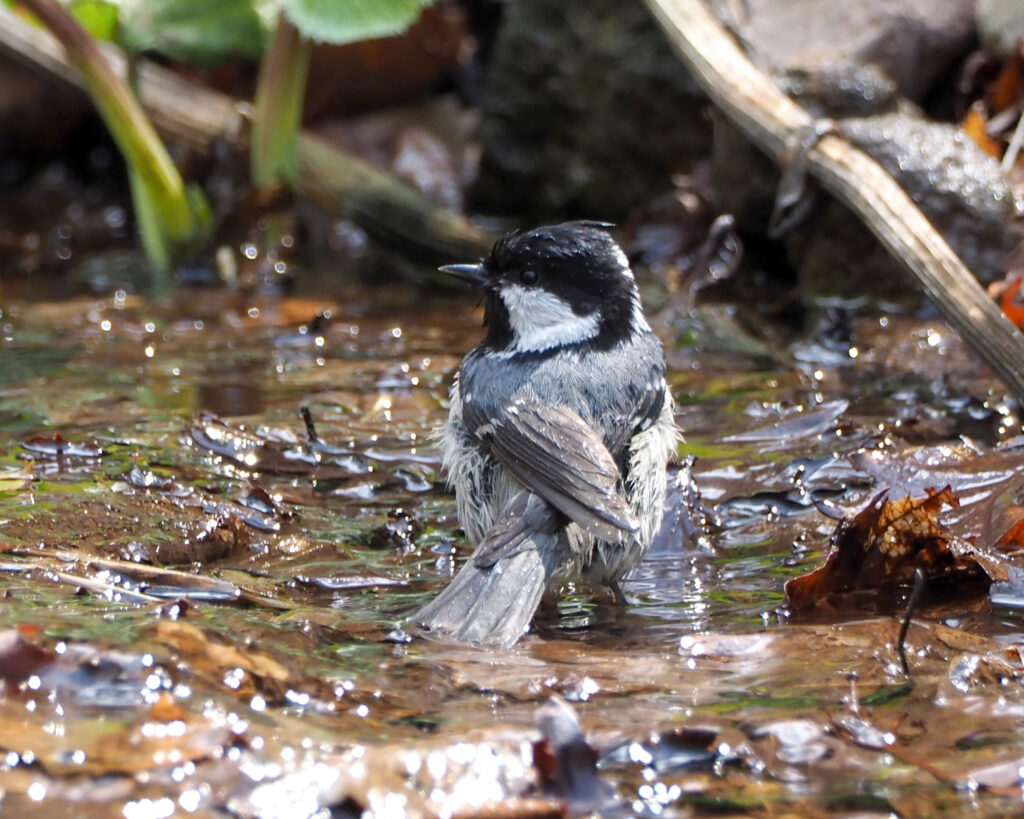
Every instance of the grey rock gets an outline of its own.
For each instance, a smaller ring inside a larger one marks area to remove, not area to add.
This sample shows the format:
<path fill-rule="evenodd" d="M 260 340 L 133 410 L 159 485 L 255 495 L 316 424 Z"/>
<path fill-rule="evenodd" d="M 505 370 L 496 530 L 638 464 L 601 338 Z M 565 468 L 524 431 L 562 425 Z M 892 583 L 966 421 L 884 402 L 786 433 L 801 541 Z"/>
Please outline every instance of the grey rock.
<path fill-rule="evenodd" d="M 717 6 L 757 63 L 771 71 L 781 88 L 815 116 L 835 118 L 849 138 L 878 160 L 908 192 L 982 282 L 999 276 L 1010 241 L 1008 227 L 1013 201 L 1002 170 L 953 127 L 931 123 L 920 117 L 906 99 L 919 101 L 974 44 L 974 0 L 816 0 L 717 0 Z M 855 215 L 811 185 L 818 202 L 807 221 L 784 235 L 788 256 L 802 283 L 801 291 L 810 301 L 818 294 L 886 300 L 918 298 L 909 278 Z M 747 144 L 733 126 L 716 118 L 712 167 L 717 208 L 733 213 L 741 230 L 750 235 L 764 234 L 771 214 L 780 173 L 769 160 Z"/>
<path fill-rule="evenodd" d="M 764 233 L 771 216 L 781 175 L 775 163 L 762 153 L 724 116 L 715 114 L 712 159 L 714 202 L 717 211 L 732 214 L 741 230 L 748 234 Z M 877 67 L 862 64 L 852 59 L 843 59 L 808 67 L 795 66 L 776 72 L 773 78 L 780 88 L 815 117 L 842 118 L 895 111 L 901 101 L 894 83 Z"/>
<path fill-rule="evenodd" d="M 486 211 L 526 213 L 534 217 L 571 214 L 616 218 L 670 188 L 671 173 L 688 170 L 695 158 L 706 157 L 710 147 L 710 124 L 702 113 L 707 103 L 640 0 L 519 0 L 508 4 L 483 89 L 482 155 L 479 174 L 471 192 L 472 206 Z"/>
<path fill-rule="evenodd" d="M 985 50 L 1004 57 L 1010 57 L 1014 52 L 1018 43 L 1024 36 L 1024 4 L 1019 0 L 977 0 L 976 17 L 978 36 Z"/>
<path fill-rule="evenodd" d="M 877 160 L 901 185 L 980 281 L 987 283 L 1003 275 L 1005 257 L 1011 246 L 1009 226 L 1013 211 L 1013 193 L 999 163 L 982 152 L 955 126 L 930 122 L 914 115 L 901 113 L 840 121 L 839 128 L 844 137 Z M 891 298 L 912 291 L 909 280 L 895 260 L 890 257 L 857 218 L 832 199 L 809 220 L 787 236 L 787 250 L 806 290 L 833 295 Z"/>
<path fill-rule="evenodd" d="M 796 63 L 776 71 L 773 78 L 781 90 L 805 108 L 812 116 L 838 118 L 868 116 L 897 109 L 902 100 L 895 82 L 878 66 L 851 58 L 820 61 L 805 66 Z"/>
<path fill-rule="evenodd" d="M 875 65 L 895 81 L 901 93 L 912 100 L 921 101 L 938 78 L 972 47 L 975 37 L 974 0 L 767 0 L 745 0 L 731 17 L 733 26 L 755 60 L 768 70 L 782 69 L 797 64 L 808 66 L 849 58 L 861 63 Z"/>

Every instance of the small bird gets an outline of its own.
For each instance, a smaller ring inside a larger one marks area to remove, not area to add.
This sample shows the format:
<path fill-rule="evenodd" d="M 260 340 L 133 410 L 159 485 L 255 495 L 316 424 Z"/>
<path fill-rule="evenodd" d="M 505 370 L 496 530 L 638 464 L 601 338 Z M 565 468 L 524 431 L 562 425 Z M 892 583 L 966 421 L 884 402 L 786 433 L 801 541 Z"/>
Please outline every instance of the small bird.
<path fill-rule="evenodd" d="M 619 580 L 638 564 L 661 525 L 667 480 L 666 468 L 678 441 L 662 348 L 645 319 L 630 264 L 603 222 L 577 221 L 511 233 L 497 241 L 482 263 L 440 268 L 483 289 L 485 335 L 481 343 L 465 357 L 451 392 L 449 419 L 441 432 L 444 470 L 456 494 L 459 521 L 475 551 L 446 589 L 411 619 L 430 630 L 462 642 L 508 648 L 527 630 L 545 590 L 565 576 L 586 578 L 592 585 L 608 587 L 623 604 Z"/>

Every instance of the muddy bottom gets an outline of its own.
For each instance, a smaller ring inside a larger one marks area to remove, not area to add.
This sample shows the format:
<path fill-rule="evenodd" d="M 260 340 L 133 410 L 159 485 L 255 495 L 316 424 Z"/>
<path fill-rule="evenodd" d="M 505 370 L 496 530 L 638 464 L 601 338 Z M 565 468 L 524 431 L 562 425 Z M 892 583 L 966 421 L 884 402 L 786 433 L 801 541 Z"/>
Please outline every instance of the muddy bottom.
<path fill-rule="evenodd" d="M 596 811 L 604 815 L 1008 814 L 1020 810 L 1024 764 L 1024 637 L 1012 576 L 988 599 L 925 611 L 909 625 L 903 666 L 897 644 L 903 614 L 863 606 L 797 617 L 786 609 L 783 583 L 822 564 L 839 517 L 852 516 L 883 489 L 896 498 L 950 485 L 961 503 L 944 521 L 962 539 L 992 543 L 1019 518 L 1023 451 L 1015 408 L 942 323 L 917 319 L 864 319 L 844 341 L 798 341 L 761 350 L 720 343 L 719 313 L 661 317 L 684 442 L 665 527 L 644 563 L 624 585 L 628 609 L 600 605 L 588 589 L 566 586 L 561 600 L 511 652 L 494 652 L 422 640 L 402 620 L 441 589 L 467 554 L 430 434 L 443 419 L 452 372 L 480 334 L 476 303 L 456 296 L 402 303 L 379 292 L 352 291 L 333 303 L 297 300 L 248 303 L 213 292 L 184 293 L 175 307 L 158 309 L 123 294 L 103 300 L 9 305 L 3 310 L 0 370 L 0 809 L 11 816 L 281 816 L 543 816 Z M 587 743 L 559 744 L 577 718 Z"/>

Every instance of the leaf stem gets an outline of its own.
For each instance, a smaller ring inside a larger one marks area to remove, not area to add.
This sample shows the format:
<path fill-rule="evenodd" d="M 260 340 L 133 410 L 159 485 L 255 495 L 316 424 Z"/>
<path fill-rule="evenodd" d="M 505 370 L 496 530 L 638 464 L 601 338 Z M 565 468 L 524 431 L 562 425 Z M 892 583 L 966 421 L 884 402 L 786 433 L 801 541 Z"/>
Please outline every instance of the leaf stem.
<path fill-rule="evenodd" d="M 20 0 L 21 4 L 44 24 L 66 49 L 70 61 L 84 78 L 86 89 L 120 149 L 129 168 L 129 178 L 143 245 L 154 272 L 154 291 L 165 296 L 171 285 L 169 274 L 173 257 L 186 243 L 204 234 L 209 228 L 209 212 L 204 200 L 193 190 L 189 192 L 149 119 L 123 79 L 114 72 L 98 44 L 58 0 Z"/>
<path fill-rule="evenodd" d="M 252 137 L 251 158 L 252 181 L 256 188 L 267 188 L 279 179 L 292 185 L 298 178 L 298 132 L 301 121 L 311 48 L 311 41 L 304 37 L 284 15 L 279 14 L 272 42 L 261 63 L 256 95 L 255 118 Z"/>

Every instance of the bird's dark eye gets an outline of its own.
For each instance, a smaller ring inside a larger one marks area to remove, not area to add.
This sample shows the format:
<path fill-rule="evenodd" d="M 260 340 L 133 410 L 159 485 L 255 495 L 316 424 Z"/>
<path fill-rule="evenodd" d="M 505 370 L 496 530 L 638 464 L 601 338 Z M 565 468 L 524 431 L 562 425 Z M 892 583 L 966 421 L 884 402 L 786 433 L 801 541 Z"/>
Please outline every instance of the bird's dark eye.
<path fill-rule="evenodd" d="M 523 284 L 530 285 L 535 284 L 539 278 L 539 274 L 535 271 L 531 269 L 525 269 L 520 274 L 520 280 Z"/>

